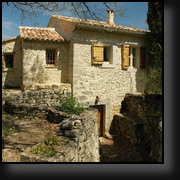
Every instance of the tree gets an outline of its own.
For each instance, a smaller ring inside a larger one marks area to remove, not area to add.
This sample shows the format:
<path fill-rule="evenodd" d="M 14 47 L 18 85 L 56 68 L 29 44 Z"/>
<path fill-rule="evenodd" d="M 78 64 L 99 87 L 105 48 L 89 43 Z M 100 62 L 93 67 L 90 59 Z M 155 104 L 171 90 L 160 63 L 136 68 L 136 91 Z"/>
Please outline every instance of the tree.
<path fill-rule="evenodd" d="M 151 57 L 149 63 L 149 65 L 153 68 L 161 68 L 162 66 L 162 54 L 163 50 L 162 37 L 162 4 L 159 0 L 159 2 L 149 2 L 148 5 L 147 24 L 148 23 L 150 31 L 151 31 L 149 35 L 149 56 Z"/>
<path fill-rule="evenodd" d="M 99 20 L 103 18 L 103 12 L 102 14 L 103 8 L 108 9 L 113 9 L 117 15 L 122 16 L 120 17 L 124 16 L 125 9 L 121 7 L 119 2 L 3 2 L 3 8 L 11 6 L 17 9 L 23 17 L 25 17 L 31 15 L 37 15 L 43 11 L 51 14 L 58 13 L 62 12 L 61 11 L 69 9 L 70 10 L 76 15 L 79 17 L 84 18 L 88 18 L 97 19 Z M 97 10 L 99 6 L 100 7 L 99 10 Z"/>
<path fill-rule="evenodd" d="M 148 46 L 147 50 L 148 54 L 148 65 L 147 76 L 146 91 L 152 93 L 162 93 L 162 72 L 163 52 L 163 44 L 162 40 L 163 36 L 162 29 L 163 31 L 162 22 L 162 17 L 163 13 L 162 2 L 158 1 L 160 2 L 150 2 L 148 3 L 148 7 L 147 22 L 149 26 L 150 32 L 148 36 Z"/>

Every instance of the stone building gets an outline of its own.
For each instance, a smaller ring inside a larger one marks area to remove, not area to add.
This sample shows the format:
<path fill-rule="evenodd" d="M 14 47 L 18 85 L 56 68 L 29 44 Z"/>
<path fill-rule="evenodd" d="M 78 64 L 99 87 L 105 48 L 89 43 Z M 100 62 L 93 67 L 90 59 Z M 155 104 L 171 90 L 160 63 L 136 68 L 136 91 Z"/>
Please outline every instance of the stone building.
<path fill-rule="evenodd" d="M 20 88 L 24 90 L 39 87 L 43 88 L 64 86 L 71 87 L 72 94 L 82 103 L 86 106 L 95 106 L 99 111 L 99 128 L 100 136 L 105 136 L 109 137 L 109 129 L 114 115 L 120 112 L 121 103 L 126 93 L 141 93 L 144 91 L 145 69 L 145 57 L 146 37 L 147 31 L 131 27 L 122 26 L 115 24 L 113 11 L 108 11 L 108 17 L 107 21 L 102 21 L 88 20 L 62 16 L 52 16 L 49 21 L 48 27 L 44 28 L 30 27 L 19 27 L 20 34 L 17 37 L 6 40 L 2 42 L 3 66 L 3 86 L 6 87 Z"/>

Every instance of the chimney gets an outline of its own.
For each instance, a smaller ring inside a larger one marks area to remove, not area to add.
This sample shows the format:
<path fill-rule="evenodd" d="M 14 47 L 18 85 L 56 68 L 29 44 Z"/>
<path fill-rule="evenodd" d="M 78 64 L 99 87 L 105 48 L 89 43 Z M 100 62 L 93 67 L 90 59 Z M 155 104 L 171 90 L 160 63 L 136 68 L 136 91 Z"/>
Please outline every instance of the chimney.
<path fill-rule="evenodd" d="M 114 24 L 114 11 L 112 10 L 107 10 L 108 16 L 108 23 L 112 25 Z"/>

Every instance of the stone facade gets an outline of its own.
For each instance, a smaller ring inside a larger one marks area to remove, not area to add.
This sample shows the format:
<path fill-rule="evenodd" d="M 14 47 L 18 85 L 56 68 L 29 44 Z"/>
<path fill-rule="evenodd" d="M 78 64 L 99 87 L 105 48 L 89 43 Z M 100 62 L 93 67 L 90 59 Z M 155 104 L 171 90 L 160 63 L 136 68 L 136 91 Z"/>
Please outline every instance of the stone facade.
<path fill-rule="evenodd" d="M 69 44 L 65 43 L 48 42 L 38 41 L 34 41 L 22 40 L 18 38 L 14 39 L 3 43 L 2 48 L 2 53 L 4 54 L 8 53 L 12 53 L 14 57 L 13 60 L 13 68 L 5 68 L 5 62 L 3 62 L 3 68 L 2 87 L 15 87 L 23 89 L 31 89 L 39 86 L 43 87 L 56 85 L 58 86 L 62 83 L 69 83 L 70 81 L 68 71 L 69 65 L 68 61 L 69 57 L 68 51 L 69 47 Z M 46 66 L 46 49 L 56 49 L 57 51 L 56 63 L 54 67 Z"/>
<path fill-rule="evenodd" d="M 44 42 L 23 41 L 23 85 L 25 88 L 32 87 L 36 85 L 60 85 L 61 82 L 67 82 L 68 80 L 67 76 L 68 72 L 67 74 L 68 50 L 67 45 L 66 43 L 62 43 Z M 49 48 L 53 48 L 57 50 L 57 54 L 55 67 L 50 66 L 46 65 L 46 49 L 48 49 Z"/>
<path fill-rule="evenodd" d="M 139 68 L 139 58 L 135 68 L 130 66 L 128 70 L 123 70 L 121 66 L 122 61 L 121 58 L 121 47 L 117 44 L 126 42 L 130 43 L 134 42 L 138 46 L 145 46 L 145 40 L 141 37 L 130 35 L 124 35 L 113 33 L 86 31 L 79 30 L 74 34 L 73 39 L 73 78 L 72 89 L 73 95 L 77 97 L 81 103 L 88 105 L 93 105 L 95 101 L 97 95 L 100 99 L 99 104 L 105 104 L 106 106 L 105 132 L 108 136 L 109 129 L 114 115 L 119 114 L 120 108 L 121 103 L 126 93 L 143 93 L 144 77 L 144 71 Z M 111 44 L 112 48 L 112 66 L 97 66 L 91 64 L 92 58 L 92 53 L 91 48 L 94 42 L 95 43 Z M 114 109 L 113 106 L 119 107 Z"/>
<path fill-rule="evenodd" d="M 5 66 L 5 62 L 2 62 L 3 69 L 2 70 L 2 86 L 11 87 L 20 87 L 22 82 L 22 57 L 21 44 L 21 40 L 20 42 L 19 38 L 14 38 L 2 44 L 2 55 L 6 54 L 7 53 L 13 54 L 14 57 L 13 68 L 6 68 Z M 3 60 L 5 59 L 3 58 L 2 58 Z"/>

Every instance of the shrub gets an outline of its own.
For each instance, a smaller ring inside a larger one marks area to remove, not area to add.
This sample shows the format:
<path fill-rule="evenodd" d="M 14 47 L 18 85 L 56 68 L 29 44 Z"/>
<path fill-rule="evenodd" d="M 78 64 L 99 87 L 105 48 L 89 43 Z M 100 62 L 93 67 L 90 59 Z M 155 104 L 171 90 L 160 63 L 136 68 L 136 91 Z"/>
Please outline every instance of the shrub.
<path fill-rule="evenodd" d="M 58 145 L 59 143 L 58 144 L 58 140 L 57 136 L 51 136 L 47 138 L 44 142 L 44 144 L 48 145 L 52 145 L 50 146 L 54 145 Z"/>
<path fill-rule="evenodd" d="M 34 154 L 41 155 L 41 156 L 50 157 L 54 156 L 57 152 L 54 150 L 53 146 L 46 145 L 45 143 L 41 143 L 36 145 L 32 148 L 31 152 Z"/>
<path fill-rule="evenodd" d="M 76 98 L 71 95 L 69 95 L 63 99 L 61 103 L 59 108 L 58 108 L 59 110 L 70 114 L 74 114 L 78 115 L 82 113 L 84 110 L 83 106 L 78 102 Z"/>
<path fill-rule="evenodd" d="M 151 68 L 147 73 L 147 75 L 145 85 L 145 90 L 147 93 L 154 94 L 162 94 L 162 70 L 160 68 L 156 68 L 156 69 Z"/>

